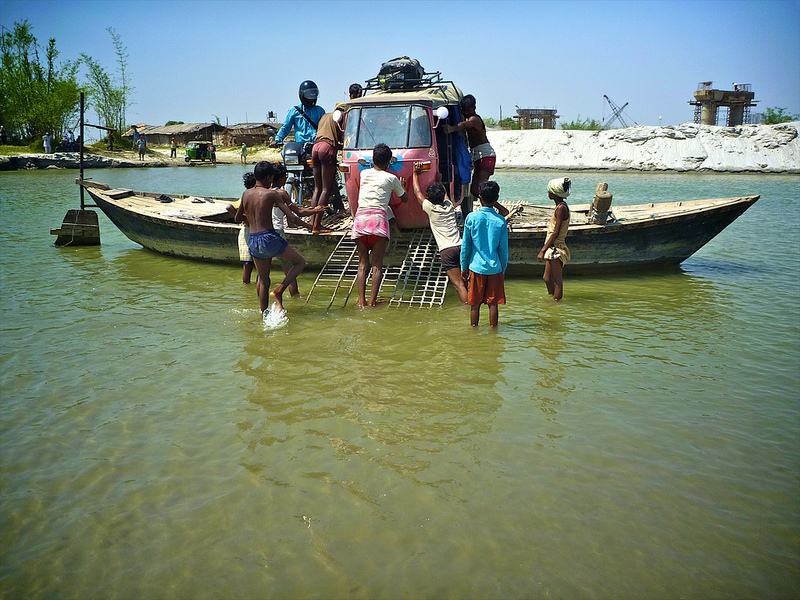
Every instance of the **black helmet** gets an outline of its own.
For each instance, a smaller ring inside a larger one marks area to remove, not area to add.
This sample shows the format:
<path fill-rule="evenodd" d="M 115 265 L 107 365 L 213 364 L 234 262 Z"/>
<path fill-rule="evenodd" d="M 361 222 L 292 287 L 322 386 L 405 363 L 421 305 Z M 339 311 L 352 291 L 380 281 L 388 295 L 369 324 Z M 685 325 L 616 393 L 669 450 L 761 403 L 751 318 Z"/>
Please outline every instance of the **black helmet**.
<path fill-rule="evenodd" d="M 306 80 L 300 84 L 299 91 L 299 97 L 301 102 L 305 107 L 309 108 L 313 107 L 316 103 L 319 92 L 316 84 L 310 80 Z"/>

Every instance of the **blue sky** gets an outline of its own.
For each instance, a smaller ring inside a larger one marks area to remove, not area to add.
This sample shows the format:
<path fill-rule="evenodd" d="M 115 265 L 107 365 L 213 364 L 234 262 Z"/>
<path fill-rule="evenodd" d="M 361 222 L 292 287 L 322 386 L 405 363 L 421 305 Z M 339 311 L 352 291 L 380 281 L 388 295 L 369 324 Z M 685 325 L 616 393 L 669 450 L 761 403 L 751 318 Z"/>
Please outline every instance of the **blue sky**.
<path fill-rule="evenodd" d="M 687 104 L 700 81 L 713 81 L 716 88 L 731 89 L 732 83 L 752 83 L 759 109 L 784 106 L 791 114 L 800 114 L 800 0 L 680 1 L 495 1 L 363 2 L 174 0 L 170 1 L 0 0 L 0 25 L 7 28 L 26 18 L 43 47 L 54 36 L 61 60 L 76 59 L 82 51 L 116 73 L 116 55 L 107 28 L 114 27 L 129 53 L 129 74 L 135 90 L 127 121 L 163 125 L 166 121 L 203 122 L 219 117 L 223 124 L 262 120 L 271 109 L 281 120 L 296 99 L 299 82 L 312 78 L 321 89 L 319 103 L 328 110 L 345 97 L 348 85 L 375 76 L 382 62 L 404 54 L 418 59 L 428 71 L 437 71 L 477 98 L 479 115 L 496 118 L 515 114 L 515 108 L 556 108 L 563 120 L 610 117 L 611 111 L 602 96 L 606 94 L 618 105 L 629 103 L 625 113 L 629 120 L 646 125 L 671 125 L 693 121 L 692 107 Z"/>

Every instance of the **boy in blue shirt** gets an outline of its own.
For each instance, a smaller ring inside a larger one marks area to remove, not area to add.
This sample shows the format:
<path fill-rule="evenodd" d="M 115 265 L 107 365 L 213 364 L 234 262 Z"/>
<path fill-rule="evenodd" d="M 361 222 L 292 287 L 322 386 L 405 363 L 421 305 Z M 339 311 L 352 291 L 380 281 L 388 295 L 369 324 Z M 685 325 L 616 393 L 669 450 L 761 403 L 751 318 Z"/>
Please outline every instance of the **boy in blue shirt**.
<path fill-rule="evenodd" d="M 481 209 L 469 214 L 465 220 L 460 259 L 462 276 L 469 278 L 468 295 L 468 303 L 471 307 L 470 320 L 473 327 L 478 325 L 481 304 L 486 303 L 489 307 L 490 327 L 496 327 L 498 323 L 499 304 L 505 304 L 504 275 L 508 262 L 508 231 L 506 221 L 497 211 L 499 192 L 499 185 L 494 181 L 486 181 L 479 186 Z"/>

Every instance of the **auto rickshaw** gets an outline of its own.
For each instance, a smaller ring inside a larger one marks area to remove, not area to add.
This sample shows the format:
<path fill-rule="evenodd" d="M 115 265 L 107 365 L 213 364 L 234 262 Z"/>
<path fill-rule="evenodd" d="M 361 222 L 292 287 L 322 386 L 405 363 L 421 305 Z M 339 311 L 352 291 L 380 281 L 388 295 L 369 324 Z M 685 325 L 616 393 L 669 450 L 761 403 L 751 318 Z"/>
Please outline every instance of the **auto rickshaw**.
<path fill-rule="evenodd" d="M 210 141 L 202 141 L 197 140 L 193 141 L 189 141 L 186 146 L 185 155 L 185 161 L 189 162 L 193 160 L 203 161 L 211 158 L 209 149 Z"/>
<path fill-rule="evenodd" d="M 338 105 L 334 117 L 343 132 L 343 152 L 339 169 L 343 173 L 351 211 L 355 214 L 358 204 L 361 171 L 372 167 L 372 149 L 379 142 L 385 143 L 394 151 L 389 171 L 406 179 L 409 192 L 414 162 L 420 162 L 423 166 L 420 182 L 422 190 L 438 179 L 446 186 L 450 199 L 457 200 L 460 196 L 461 184 L 470 181 L 470 158 L 462 134 L 444 134 L 438 126 L 441 123 L 456 124 L 460 121 L 459 102 L 463 95 L 453 82 L 442 80 L 440 73 L 416 72 L 402 79 L 395 72 L 386 74 L 382 72 L 379 76 L 367 81 L 366 95 Z M 393 194 L 390 204 L 400 228 L 428 227 L 428 217 L 417 202 L 402 203 Z"/>

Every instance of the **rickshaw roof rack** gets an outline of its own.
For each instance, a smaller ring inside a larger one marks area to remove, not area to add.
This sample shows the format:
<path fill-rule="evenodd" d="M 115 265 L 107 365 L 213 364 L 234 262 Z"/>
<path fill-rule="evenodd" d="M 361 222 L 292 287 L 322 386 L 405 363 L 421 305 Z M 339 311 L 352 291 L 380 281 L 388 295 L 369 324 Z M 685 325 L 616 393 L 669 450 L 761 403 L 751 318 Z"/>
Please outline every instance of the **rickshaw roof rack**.
<path fill-rule="evenodd" d="M 430 72 L 424 71 L 422 77 L 418 79 L 405 78 L 401 81 L 406 85 L 399 87 L 387 87 L 381 84 L 382 79 L 385 81 L 380 75 L 366 80 L 366 85 L 364 91 L 404 92 L 417 89 L 425 89 L 448 84 L 455 85 L 452 81 L 442 79 L 440 71 Z"/>

